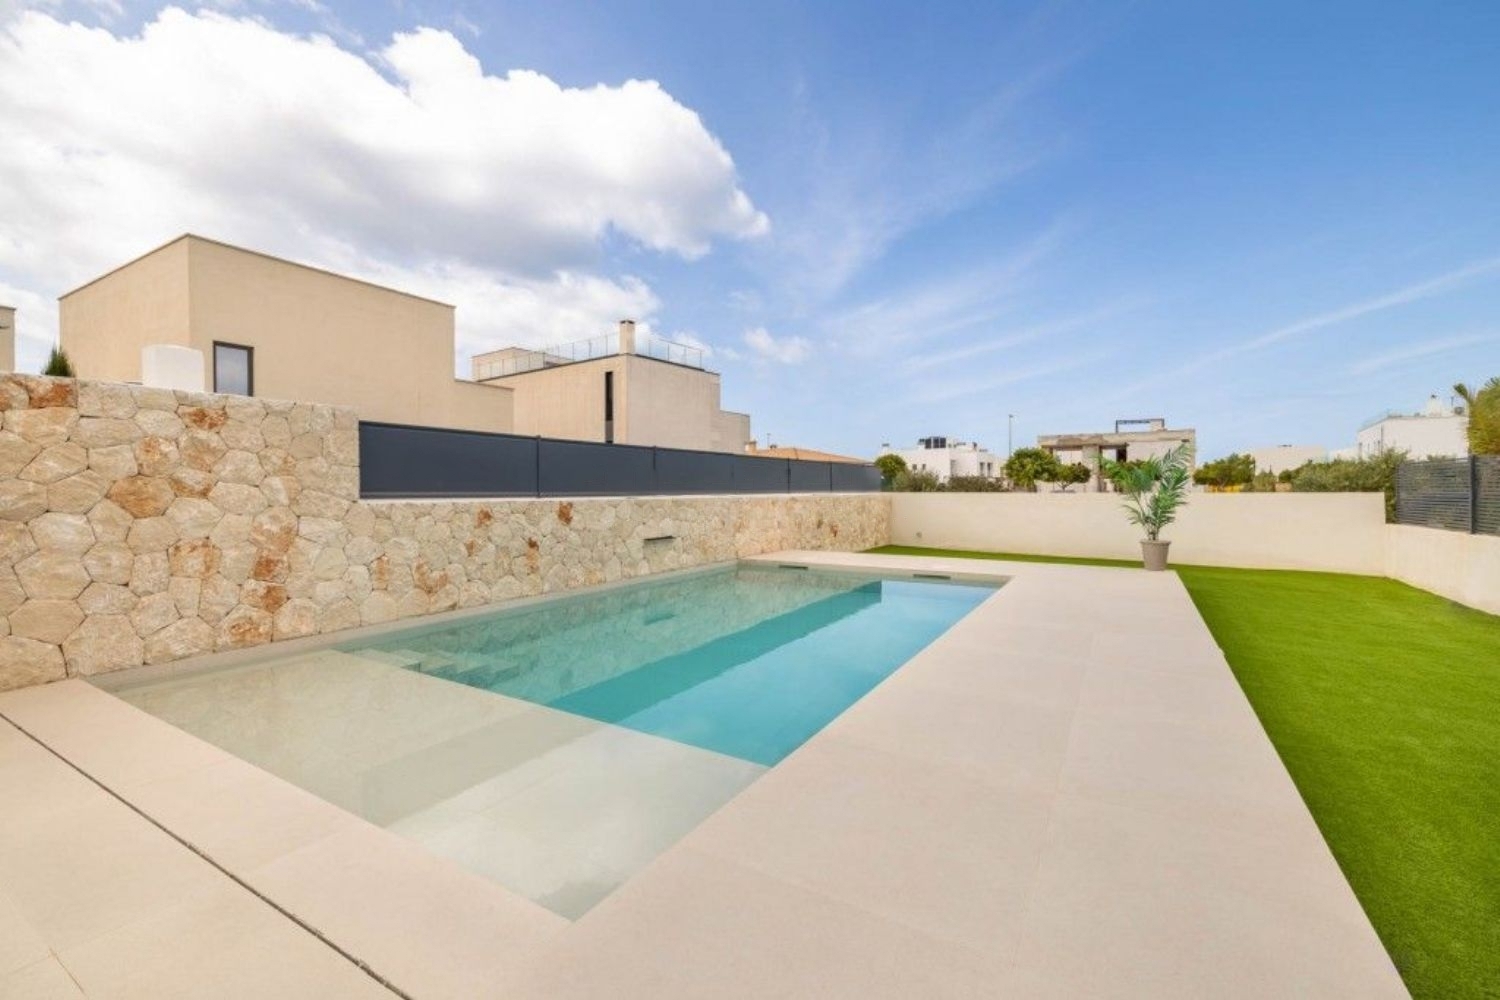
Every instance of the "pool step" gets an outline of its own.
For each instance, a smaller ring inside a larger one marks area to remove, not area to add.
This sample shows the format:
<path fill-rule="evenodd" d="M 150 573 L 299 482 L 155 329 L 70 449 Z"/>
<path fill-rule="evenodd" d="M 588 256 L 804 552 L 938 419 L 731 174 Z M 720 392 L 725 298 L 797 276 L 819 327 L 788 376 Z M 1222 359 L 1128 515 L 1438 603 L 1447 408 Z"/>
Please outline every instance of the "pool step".
<path fill-rule="evenodd" d="M 435 670 L 452 669 L 458 662 L 446 654 L 437 652 L 429 652 L 425 653 L 407 649 L 388 650 L 384 649 L 362 649 L 353 652 L 358 656 L 400 668 L 428 672 Z"/>

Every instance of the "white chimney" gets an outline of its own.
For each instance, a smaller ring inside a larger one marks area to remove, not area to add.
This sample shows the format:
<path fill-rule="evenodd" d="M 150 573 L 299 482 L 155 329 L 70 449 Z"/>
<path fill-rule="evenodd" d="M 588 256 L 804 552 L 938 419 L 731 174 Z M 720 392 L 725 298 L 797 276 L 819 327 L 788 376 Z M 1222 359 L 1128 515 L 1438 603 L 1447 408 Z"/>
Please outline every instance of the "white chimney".
<path fill-rule="evenodd" d="M 628 319 L 619 321 L 619 354 L 636 354 L 636 321 Z"/>

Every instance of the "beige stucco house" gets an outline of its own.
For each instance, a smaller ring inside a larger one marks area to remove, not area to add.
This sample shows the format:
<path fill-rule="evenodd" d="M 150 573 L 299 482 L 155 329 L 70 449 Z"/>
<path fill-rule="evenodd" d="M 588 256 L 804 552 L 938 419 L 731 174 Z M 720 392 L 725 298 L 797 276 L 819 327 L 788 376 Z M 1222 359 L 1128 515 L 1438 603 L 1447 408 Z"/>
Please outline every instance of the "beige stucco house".
<path fill-rule="evenodd" d="M 678 344 L 661 351 L 659 343 L 638 342 L 634 321 L 625 320 L 614 335 L 540 351 L 510 348 L 475 356 L 472 361 L 473 378 L 480 384 L 506 387 L 515 393 L 515 433 L 574 439 L 729 452 L 742 452 L 750 442 L 750 416 L 720 408 L 720 375 L 702 368 L 701 353 Z"/>
<path fill-rule="evenodd" d="M 1083 463 L 1093 472 L 1092 490 L 1105 491 L 1110 487 L 1102 471 L 1102 458 L 1122 462 L 1161 456 L 1182 445 L 1188 446 L 1191 461 L 1195 467 L 1196 430 L 1192 428 L 1169 428 L 1163 417 L 1116 420 L 1113 432 L 1039 435 L 1036 446 L 1051 452 L 1064 464 Z"/>
<path fill-rule="evenodd" d="M 720 409 L 720 379 L 681 345 L 637 351 L 633 322 L 623 322 L 619 333 L 596 338 L 584 355 L 576 344 L 540 351 L 512 347 L 473 359 L 474 379 L 457 379 L 454 372 L 455 306 L 190 234 L 179 237 L 60 297 L 60 339 L 81 378 L 148 384 L 187 364 L 187 377 L 208 390 L 352 406 L 363 419 L 415 425 L 738 452 L 750 438 L 749 416 Z"/>

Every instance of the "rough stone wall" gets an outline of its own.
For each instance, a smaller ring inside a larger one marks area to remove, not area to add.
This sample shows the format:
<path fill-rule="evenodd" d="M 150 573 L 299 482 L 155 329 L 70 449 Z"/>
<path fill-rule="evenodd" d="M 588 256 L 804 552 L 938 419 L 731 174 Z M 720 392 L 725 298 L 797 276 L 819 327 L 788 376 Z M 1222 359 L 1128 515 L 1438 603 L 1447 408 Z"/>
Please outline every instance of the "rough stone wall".
<path fill-rule="evenodd" d="M 788 548 L 863 549 L 889 539 L 889 500 L 881 494 L 550 500 L 364 502 L 358 499 L 358 419 L 351 409 L 34 376 L 3 375 L 0 389 L 0 689 L 83 675 L 610 581 Z"/>

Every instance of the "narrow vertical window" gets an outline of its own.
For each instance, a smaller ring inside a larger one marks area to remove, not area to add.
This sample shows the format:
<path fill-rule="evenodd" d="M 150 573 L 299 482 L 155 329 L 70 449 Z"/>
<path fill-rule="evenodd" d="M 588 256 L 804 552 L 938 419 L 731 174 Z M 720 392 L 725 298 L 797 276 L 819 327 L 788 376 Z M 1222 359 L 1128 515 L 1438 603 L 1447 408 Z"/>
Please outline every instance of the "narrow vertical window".
<path fill-rule="evenodd" d="M 219 342 L 213 342 L 213 388 L 215 392 L 253 396 L 253 347 Z"/>
<path fill-rule="evenodd" d="M 614 443 L 614 374 L 611 370 L 604 373 L 604 443 Z"/>

